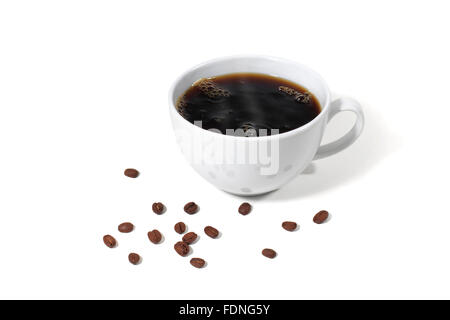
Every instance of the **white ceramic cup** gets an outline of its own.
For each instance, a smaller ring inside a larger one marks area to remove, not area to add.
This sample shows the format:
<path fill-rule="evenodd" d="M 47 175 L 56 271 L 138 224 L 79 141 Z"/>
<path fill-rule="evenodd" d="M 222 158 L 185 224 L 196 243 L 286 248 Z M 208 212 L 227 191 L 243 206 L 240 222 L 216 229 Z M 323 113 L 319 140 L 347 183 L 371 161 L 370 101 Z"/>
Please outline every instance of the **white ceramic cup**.
<path fill-rule="evenodd" d="M 181 75 L 175 82 L 169 93 L 170 113 L 176 137 L 181 149 L 194 169 L 210 183 L 227 192 L 239 195 L 254 195 L 266 193 L 280 188 L 304 170 L 312 160 L 323 158 L 339 152 L 353 143 L 361 133 L 364 125 L 364 117 L 360 104 L 352 99 L 344 97 L 330 102 L 330 92 L 324 80 L 314 71 L 298 63 L 279 58 L 263 56 L 235 56 L 216 59 L 196 66 Z M 196 80 L 227 74 L 240 72 L 265 74 L 286 79 L 301 85 L 315 95 L 321 106 L 321 111 L 318 116 L 308 123 L 296 129 L 281 134 L 255 137 L 245 137 L 226 135 L 203 129 L 183 118 L 176 109 L 177 100 Z M 352 111 L 356 116 L 355 124 L 345 135 L 330 143 L 319 146 L 327 123 L 334 115 L 342 111 Z"/>

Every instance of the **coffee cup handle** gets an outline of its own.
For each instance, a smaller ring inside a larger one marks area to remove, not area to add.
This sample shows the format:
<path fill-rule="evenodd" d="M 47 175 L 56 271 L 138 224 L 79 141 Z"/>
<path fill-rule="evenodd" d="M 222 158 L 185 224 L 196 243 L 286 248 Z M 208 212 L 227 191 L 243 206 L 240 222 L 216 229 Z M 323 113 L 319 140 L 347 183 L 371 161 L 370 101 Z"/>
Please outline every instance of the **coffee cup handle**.
<path fill-rule="evenodd" d="M 349 146 L 358 138 L 362 131 L 364 126 L 364 115 L 360 104 L 355 100 L 351 98 L 340 98 L 331 102 L 330 107 L 330 111 L 328 119 L 329 122 L 338 112 L 348 111 L 353 112 L 356 116 L 356 120 L 354 125 L 345 135 L 333 142 L 320 146 L 314 158 L 314 160 L 320 159 L 332 155 L 341 151 Z"/>

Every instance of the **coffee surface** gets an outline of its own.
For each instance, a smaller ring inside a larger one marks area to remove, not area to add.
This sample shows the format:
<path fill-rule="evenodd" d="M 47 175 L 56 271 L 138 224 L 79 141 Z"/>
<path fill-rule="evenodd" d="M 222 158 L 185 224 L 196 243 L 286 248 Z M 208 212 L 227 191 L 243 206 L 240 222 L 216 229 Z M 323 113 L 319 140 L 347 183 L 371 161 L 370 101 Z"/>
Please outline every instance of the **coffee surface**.
<path fill-rule="evenodd" d="M 203 129 L 217 129 L 223 134 L 230 134 L 246 136 L 253 136 L 264 135 L 259 129 L 267 129 L 267 135 L 271 134 L 271 129 L 278 129 L 280 134 L 302 126 L 314 119 L 321 111 L 320 104 L 314 95 L 301 86 L 288 80 L 263 74 L 247 73 L 234 73 L 206 79 L 201 79 L 193 84 L 178 100 L 176 106 L 178 111 L 184 118 L 192 123 L 200 121 Z M 234 133 L 227 131 L 227 129 L 234 130 Z"/>

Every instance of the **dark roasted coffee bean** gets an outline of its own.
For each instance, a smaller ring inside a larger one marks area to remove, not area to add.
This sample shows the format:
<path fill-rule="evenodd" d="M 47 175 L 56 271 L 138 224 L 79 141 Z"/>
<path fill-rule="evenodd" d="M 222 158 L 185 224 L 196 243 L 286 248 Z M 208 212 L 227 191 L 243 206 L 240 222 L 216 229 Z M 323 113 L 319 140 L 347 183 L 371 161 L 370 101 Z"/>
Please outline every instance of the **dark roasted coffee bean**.
<path fill-rule="evenodd" d="M 184 242 L 188 244 L 192 244 L 197 238 L 197 234 L 193 232 L 188 232 L 188 233 L 184 235 L 182 239 L 183 241 Z"/>
<path fill-rule="evenodd" d="M 219 234 L 219 231 L 213 227 L 212 226 L 208 226 L 204 228 L 204 232 L 210 237 L 213 238 L 217 238 Z"/>
<path fill-rule="evenodd" d="M 162 239 L 162 236 L 160 232 L 156 229 L 149 232 L 148 233 L 148 237 L 151 242 L 155 244 L 159 244 Z"/>
<path fill-rule="evenodd" d="M 135 265 L 139 264 L 139 263 L 141 259 L 139 255 L 140 254 L 134 253 L 130 253 L 128 256 L 129 262 Z"/>
<path fill-rule="evenodd" d="M 193 258 L 190 260 L 190 264 L 195 267 L 197 268 L 201 268 L 204 267 L 205 263 L 205 260 L 204 260 L 200 258 Z"/>
<path fill-rule="evenodd" d="M 194 202 L 188 202 L 184 207 L 184 211 L 189 214 L 195 214 L 198 210 L 198 205 Z"/>
<path fill-rule="evenodd" d="M 186 231 L 186 226 L 183 222 L 179 222 L 175 224 L 174 229 L 177 233 L 182 234 Z"/>
<path fill-rule="evenodd" d="M 275 251 L 271 249 L 270 249 L 267 248 L 262 250 L 262 254 L 266 257 L 272 259 L 277 255 Z"/>
<path fill-rule="evenodd" d="M 321 211 L 319 211 L 313 218 L 313 222 L 317 224 L 321 224 L 326 221 L 329 215 L 329 213 L 327 211 L 323 210 Z"/>
<path fill-rule="evenodd" d="M 286 221 L 282 223 L 282 226 L 285 230 L 290 231 L 295 231 L 297 227 L 297 223 L 289 221 Z"/>
<path fill-rule="evenodd" d="M 182 241 L 178 241 L 174 246 L 175 251 L 180 255 L 184 257 L 185 256 L 189 253 L 190 250 L 189 245 Z"/>
<path fill-rule="evenodd" d="M 152 208 L 153 212 L 157 214 L 162 214 L 164 210 L 164 205 L 160 202 L 156 202 L 158 203 L 153 203 Z"/>
<path fill-rule="evenodd" d="M 106 235 L 103 237 L 103 241 L 107 247 L 112 248 L 116 247 L 117 243 L 116 239 L 110 235 Z"/>
<path fill-rule="evenodd" d="M 129 168 L 124 171 L 124 175 L 131 178 L 137 178 L 139 175 L 139 171 L 138 171 L 135 169 Z"/>
<path fill-rule="evenodd" d="M 244 215 L 248 215 L 246 214 L 250 213 L 251 209 L 251 205 L 248 203 L 246 202 L 241 204 L 238 210 L 240 214 Z"/>
<path fill-rule="evenodd" d="M 126 223 L 123 223 L 118 226 L 118 230 L 123 233 L 128 233 L 134 230 L 134 226 L 133 224 L 129 222 L 124 222 Z"/>

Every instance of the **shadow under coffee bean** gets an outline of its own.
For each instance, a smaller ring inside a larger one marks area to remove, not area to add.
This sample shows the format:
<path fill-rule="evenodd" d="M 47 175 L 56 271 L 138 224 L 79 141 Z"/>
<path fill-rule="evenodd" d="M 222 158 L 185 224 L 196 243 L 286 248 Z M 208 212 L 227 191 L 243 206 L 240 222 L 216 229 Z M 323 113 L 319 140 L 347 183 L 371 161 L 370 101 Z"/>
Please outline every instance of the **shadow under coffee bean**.
<path fill-rule="evenodd" d="M 255 136 L 260 135 L 260 129 L 267 129 L 267 135 L 271 134 L 270 129 L 278 129 L 280 133 L 288 132 L 306 124 L 315 118 L 322 110 L 316 97 L 306 89 L 299 85 L 288 80 L 263 74 L 249 73 L 234 73 L 205 79 L 201 79 L 194 83 L 178 100 L 176 106 L 179 113 L 190 122 L 202 121 L 202 129 L 217 129 L 223 134 L 227 134 L 227 129 L 234 130 L 234 135 L 241 136 Z"/>

